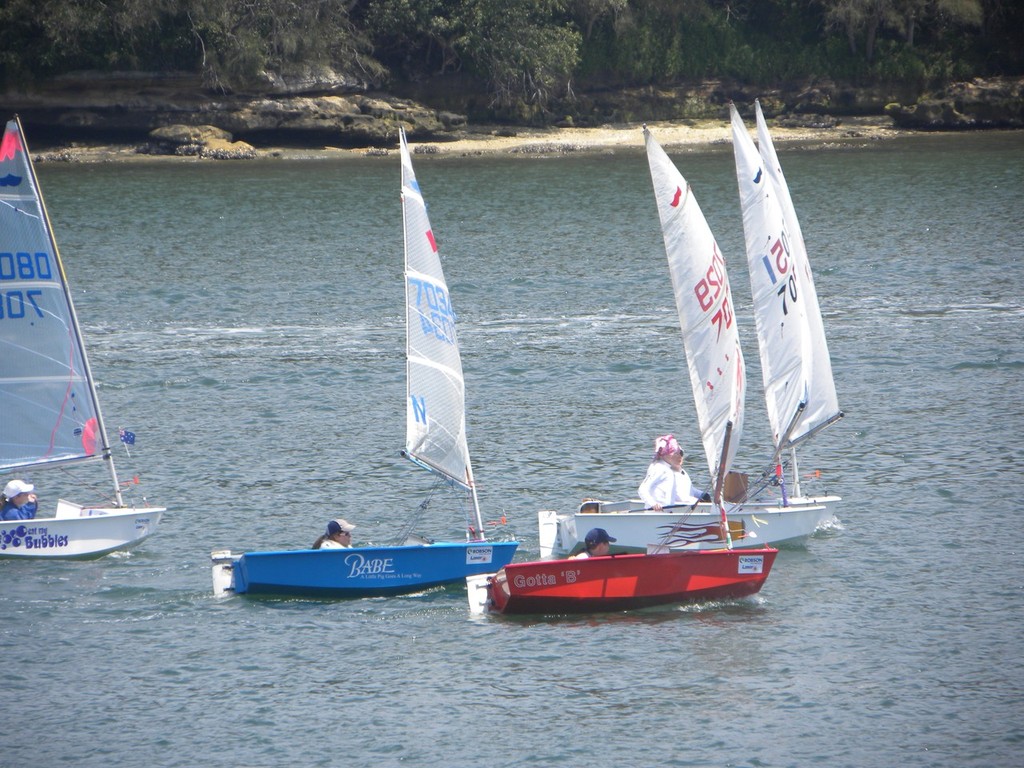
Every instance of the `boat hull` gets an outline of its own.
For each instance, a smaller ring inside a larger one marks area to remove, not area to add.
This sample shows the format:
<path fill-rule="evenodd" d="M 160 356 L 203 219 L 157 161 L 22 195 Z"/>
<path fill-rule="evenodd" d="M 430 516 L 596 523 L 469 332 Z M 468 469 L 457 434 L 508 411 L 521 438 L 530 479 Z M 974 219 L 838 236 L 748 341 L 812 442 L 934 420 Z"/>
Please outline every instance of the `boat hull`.
<path fill-rule="evenodd" d="M 128 550 L 140 543 L 155 531 L 166 509 L 154 507 L 136 508 L 75 508 L 80 510 L 78 516 L 46 518 L 0 522 L 0 559 L 24 558 L 33 559 L 87 559 L 100 557 L 116 551 Z"/>
<path fill-rule="evenodd" d="M 468 576 L 493 572 L 511 562 L 519 542 L 473 542 L 292 551 L 251 552 L 236 556 L 225 553 L 214 553 L 214 591 L 220 595 L 231 590 L 237 594 L 295 596 L 336 598 L 356 598 L 407 594 L 463 580 Z"/>
<path fill-rule="evenodd" d="M 757 593 L 767 578 L 778 552 L 773 547 L 753 550 L 712 550 L 676 551 L 659 554 L 631 554 L 592 558 L 540 561 L 510 564 L 493 576 L 489 583 L 489 611 L 506 614 L 553 614 L 616 611 L 679 603 L 740 598 Z"/>
<path fill-rule="evenodd" d="M 611 553 L 646 553 L 652 545 L 666 546 L 672 549 L 716 549 L 724 546 L 720 534 L 720 514 L 709 504 L 699 504 L 693 512 L 683 515 L 678 512 L 626 511 L 639 505 L 635 503 L 602 504 L 602 511 L 612 507 L 612 511 L 563 513 L 543 510 L 538 513 L 540 532 L 540 553 L 542 558 L 569 556 L 583 550 L 585 534 L 594 527 L 604 528 L 616 540 Z M 840 499 L 835 496 L 792 499 L 786 507 L 773 503 L 752 502 L 728 513 L 734 548 L 744 548 L 800 544 L 835 516 L 827 505 Z"/>

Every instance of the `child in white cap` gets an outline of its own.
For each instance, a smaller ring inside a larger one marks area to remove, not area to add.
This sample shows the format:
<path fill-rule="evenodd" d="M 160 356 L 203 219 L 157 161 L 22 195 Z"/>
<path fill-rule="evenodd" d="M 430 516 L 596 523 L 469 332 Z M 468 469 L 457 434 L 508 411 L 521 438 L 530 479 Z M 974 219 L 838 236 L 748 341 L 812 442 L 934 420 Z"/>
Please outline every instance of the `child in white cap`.
<path fill-rule="evenodd" d="M 0 499 L 0 520 L 8 521 L 34 519 L 37 510 L 37 497 L 34 492 L 34 486 L 20 479 L 15 479 L 7 483 Z"/>

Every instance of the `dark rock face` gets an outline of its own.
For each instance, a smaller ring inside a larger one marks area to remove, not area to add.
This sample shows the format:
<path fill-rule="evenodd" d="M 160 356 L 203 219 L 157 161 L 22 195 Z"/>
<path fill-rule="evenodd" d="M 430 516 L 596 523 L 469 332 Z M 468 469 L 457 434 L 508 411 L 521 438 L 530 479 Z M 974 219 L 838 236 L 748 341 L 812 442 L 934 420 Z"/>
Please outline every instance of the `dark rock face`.
<path fill-rule="evenodd" d="M 582 126 L 612 122 L 636 122 L 666 120 L 696 120 L 717 119 L 728 121 L 728 104 L 733 101 L 741 111 L 751 111 L 755 99 L 759 100 L 766 114 L 771 117 L 784 116 L 803 125 L 813 121 L 813 116 L 820 116 L 823 124 L 845 116 L 881 116 L 886 104 L 903 99 L 912 99 L 915 95 L 896 88 L 853 88 L 825 80 L 802 83 L 791 83 L 769 88 L 748 86 L 719 80 L 710 80 L 703 82 L 671 87 L 653 86 L 578 94 L 575 104 L 564 103 L 560 107 L 567 113 L 575 106 L 574 124 Z"/>
<path fill-rule="evenodd" d="M 1000 78 L 956 83 L 935 94 L 924 96 L 912 104 L 893 103 L 886 106 L 885 111 L 899 127 L 917 130 L 957 130 L 987 128 L 1024 128 L 1024 80 L 1013 78 Z"/>
<path fill-rule="evenodd" d="M 228 94 L 208 91 L 195 76 L 183 75 L 137 75 L 114 77 L 83 73 L 76 78 L 64 77 L 30 93 L 5 93 L 6 106 L 19 114 L 35 136 L 82 140 L 130 142 L 149 141 L 152 132 L 169 126 L 214 127 L 254 145 L 367 147 L 395 144 L 400 126 L 418 140 L 450 140 L 467 123 L 464 116 L 429 108 L 405 99 L 350 91 L 351 84 L 331 84 L 321 79 L 307 78 L 297 83 L 268 82 L 266 93 Z M 154 147 L 167 138 L 155 137 Z M 309 94 L 306 89 L 320 89 Z"/>
<path fill-rule="evenodd" d="M 30 92 L 3 94 L 5 107 L 20 114 L 38 144 L 78 141 L 140 145 L 140 152 L 236 158 L 255 156 L 255 147 L 304 147 L 377 148 L 395 145 L 400 126 L 417 142 L 460 139 L 469 127 L 465 114 L 428 107 L 418 101 L 368 91 L 369 86 L 324 70 L 289 79 L 268 75 L 261 88 L 249 93 L 226 93 L 206 88 L 195 74 L 137 73 L 113 74 L 85 73 L 53 79 Z M 951 130 L 1024 126 L 1024 78 L 955 83 L 937 94 L 923 95 L 898 87 L 855 88 L 826 80 L 782 85 L 768 90 L 716 80 L 673 87 L 654 86 L 577 94 L 574 100 L 555 104 L 547 119 L 550 124 L 586 127 L 612 123 L 670 120 L 727 119 L 729 101 L 746 111 L 758 97 L 767 116 L 789 125 L 834 125 L 845 116 L 889 116 L 898 127 L 914 130 Z M 469 111 L 479 94 L 446 92 L 441 100 L 457 109 L 461 103 Z M 431 101 L 428 92 L 418 98 Z"/>

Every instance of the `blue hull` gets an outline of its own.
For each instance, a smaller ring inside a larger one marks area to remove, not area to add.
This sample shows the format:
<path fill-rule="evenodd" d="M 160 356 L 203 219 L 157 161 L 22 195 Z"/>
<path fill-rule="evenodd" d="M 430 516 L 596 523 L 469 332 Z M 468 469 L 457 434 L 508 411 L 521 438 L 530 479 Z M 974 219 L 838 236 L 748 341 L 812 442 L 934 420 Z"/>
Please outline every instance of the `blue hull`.
<path fill-rule="evenodd" d="M 235 593 L 286 595 L 317 597 L 352 598 L 401 595 L 464 580 L 466 576 L 494 572 L 511 562 L 519 543 L 514 542 L 492 542 L 438 543 L 427 545 L 364 547 L 344 549 L 256 552 L 245 553 L 233 563 L 234 589 Z"/>

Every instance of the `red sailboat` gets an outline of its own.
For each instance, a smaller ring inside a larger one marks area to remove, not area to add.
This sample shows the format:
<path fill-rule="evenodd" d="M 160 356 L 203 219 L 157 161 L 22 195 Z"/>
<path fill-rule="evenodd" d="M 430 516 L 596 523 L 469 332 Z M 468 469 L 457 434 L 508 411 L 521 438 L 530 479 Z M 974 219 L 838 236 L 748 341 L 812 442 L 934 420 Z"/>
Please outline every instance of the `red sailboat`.
<path fill-rule="evenodd" d="M 767 578 L 778 551 L 772 548 L 759 549 L 683 550 L 652 554 L 627 554 L 598 557 L 516 563 L 509 564 L 495 574 L 469 581 L 471 604 L 475 599 L 480 609 L 503 614 L 549 614 L 615 611 L 670 604 L 740 598 L 758 593 Z"/>

